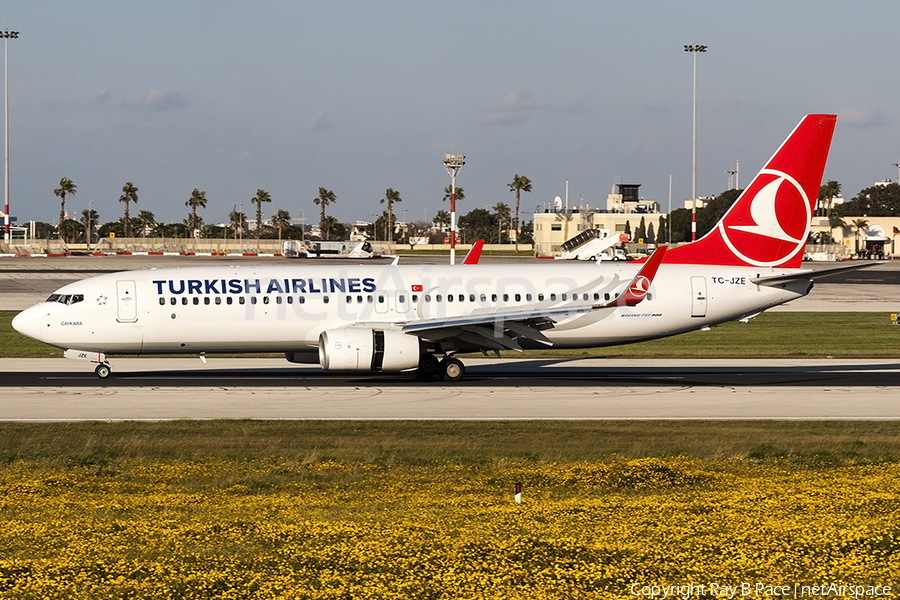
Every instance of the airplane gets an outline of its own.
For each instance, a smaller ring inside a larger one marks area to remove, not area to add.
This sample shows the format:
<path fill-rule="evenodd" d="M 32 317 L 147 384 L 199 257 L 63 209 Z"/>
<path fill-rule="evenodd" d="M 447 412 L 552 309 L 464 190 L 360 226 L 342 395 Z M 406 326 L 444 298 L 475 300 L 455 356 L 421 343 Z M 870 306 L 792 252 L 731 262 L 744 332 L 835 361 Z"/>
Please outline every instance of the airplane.
<path fill-rule="evenodd" d="M 628 263 L 477 264 L 479 251 L 462 265 L 307 265 L 212 266 L 154 269 L 105 274 L 67 285 L 15 317 L 12 326 L 23 334 L 64 350 L 64 356 L 97 363 L 96 375 L 104 380 L 112 374 L 108 355 L 182 354 L 233 353 L 280 352 L 292 363 L 318 363 L 325 371 L 383 373 L 413 371 L 424 378 L 455 382 L 465 377 L 465 366 L 456 355 L 468 352 L 496 353 L 540 347 L 567 348 L 600 347 L 656 339 L 756 316 L 764 310 L 809 294 L 815 278 L 862 265 L 811 271 L 800 266 L 836 120 L 836 115 L 806 115 L 717 224 L 702 239 L 677 247 L 660 247 L 648 258 Z"/>

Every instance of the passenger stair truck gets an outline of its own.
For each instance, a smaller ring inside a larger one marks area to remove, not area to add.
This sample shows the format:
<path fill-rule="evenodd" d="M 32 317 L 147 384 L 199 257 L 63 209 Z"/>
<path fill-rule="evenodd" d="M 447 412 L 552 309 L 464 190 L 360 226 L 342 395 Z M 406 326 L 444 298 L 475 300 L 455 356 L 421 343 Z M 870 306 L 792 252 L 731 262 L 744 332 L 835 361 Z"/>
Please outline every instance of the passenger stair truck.
<path fill-rule="evenodd" d="M 608 229 L 587 229 L 562 244 L 563 254 L 555 258 L 563 260 L 582 260 L 587 261 L 610 260 L 626 260 L 627 256 L 623 250 L 613 247 L 617 244 L 626 242 L 630 239 L 626 234 L 612 235 Z"/>

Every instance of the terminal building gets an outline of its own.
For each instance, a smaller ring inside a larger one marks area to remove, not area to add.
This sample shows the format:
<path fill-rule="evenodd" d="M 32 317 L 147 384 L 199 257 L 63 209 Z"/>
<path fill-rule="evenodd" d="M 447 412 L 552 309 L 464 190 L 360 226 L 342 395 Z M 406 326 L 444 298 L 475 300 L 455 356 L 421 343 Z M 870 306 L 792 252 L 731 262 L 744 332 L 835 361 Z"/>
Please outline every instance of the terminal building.
<path fill-rule="evenodd" d="M 639 192 L 640 184 L 616 184 L 607 199 L 605 208 L 582 205 L 567 207 L 559 197 L 539 212 L 534 213 L 534 243 L 536 257 L 552 257 L 561 255 L 564 251 L 563 244 L 572 238 L 587 230 L 593 229 L 606 230 L 614 235 L 629 232 L 634 243 L 645 243 L 656 240 L 659 234 L 661 213 L 659 203 L 641 198 Z M 645 232 L 652 232 L 652 237 L 637 239 L 635 235 L 643 220 Z"/>

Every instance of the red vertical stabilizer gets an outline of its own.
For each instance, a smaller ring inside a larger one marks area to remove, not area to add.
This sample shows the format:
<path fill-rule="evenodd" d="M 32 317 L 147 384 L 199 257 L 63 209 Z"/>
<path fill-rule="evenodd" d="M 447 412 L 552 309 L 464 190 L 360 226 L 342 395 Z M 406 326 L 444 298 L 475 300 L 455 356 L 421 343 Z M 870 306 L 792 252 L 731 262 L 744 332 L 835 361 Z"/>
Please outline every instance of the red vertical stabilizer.
<path fill-rule="evenodd" d="M 665 258 L 666 264 L 687 264 L 799 268 L 804 251 L 837 116 L 820 114 L 806 116 L 794 130 L 714 228 L 702 238 L 693 243 L 669 250 Z"/>

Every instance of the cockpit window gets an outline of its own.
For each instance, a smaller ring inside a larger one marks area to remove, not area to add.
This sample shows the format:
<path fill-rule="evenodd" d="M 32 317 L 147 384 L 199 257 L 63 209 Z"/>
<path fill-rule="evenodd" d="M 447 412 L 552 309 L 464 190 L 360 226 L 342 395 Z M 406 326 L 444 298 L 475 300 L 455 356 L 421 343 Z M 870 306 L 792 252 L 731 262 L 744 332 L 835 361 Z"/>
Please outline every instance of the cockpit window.
<path fill-rule="evenodd" d="M 46 301 L 49 302 L 57 302 L 63 304 L 69 305 L 74 304 L 80 302 L 84 300 L 83 294 L 72 294 L 68 295 L 60 294 L 51 294 Z"/>

